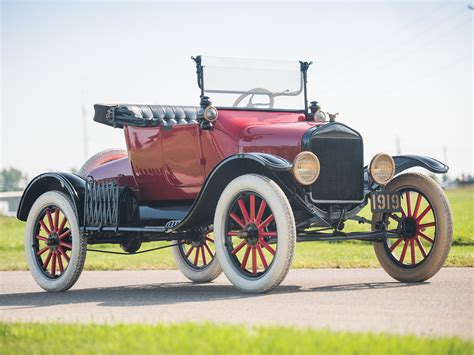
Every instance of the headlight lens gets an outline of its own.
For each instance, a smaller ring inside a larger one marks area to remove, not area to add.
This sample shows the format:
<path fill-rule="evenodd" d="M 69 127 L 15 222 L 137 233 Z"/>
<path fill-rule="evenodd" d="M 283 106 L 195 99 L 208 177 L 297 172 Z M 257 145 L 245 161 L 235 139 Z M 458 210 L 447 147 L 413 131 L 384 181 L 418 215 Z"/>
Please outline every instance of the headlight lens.
<path fill-rule="evenodd" d="M 393 158 L 389 155 L 384 153 L 380 153 L 375 155 L 370 163 L 369 168 L 369 173 L 372 178 L 377 184 L 382 185 L 386 185 L 393 178 L 395 171 L 395 164 Z"/>
<path fill-rule="evenodd" d="M 204 110 L 204 114 L 203 115 L 205 120 L 209 121 L 210 122 L 214 122 L 218 117 L 218 111 L 215 107 L 211 106 L 209 106 Z"/>
<path fill-rule="evenodd" d="M 308 151 L 305 151 L 298 154 L 295 158 L 293 164 L 292 170 L 295 180 L 299 183 L 303 185 L 310 185 L 314 183 L 317 179 L 319 175 L 320 171 L 320 164 L 319 160 L 316 155 Z"/>

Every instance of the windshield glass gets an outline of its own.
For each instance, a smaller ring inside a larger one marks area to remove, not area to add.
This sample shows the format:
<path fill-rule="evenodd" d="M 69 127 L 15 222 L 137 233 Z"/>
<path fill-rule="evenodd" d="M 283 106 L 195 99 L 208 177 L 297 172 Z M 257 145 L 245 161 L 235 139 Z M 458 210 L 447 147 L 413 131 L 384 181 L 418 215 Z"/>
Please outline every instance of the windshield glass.
<path fill-rule="evenodd" d="M 257 109 L 293 109 L 300 110 L 304 109 L 303 86 L 303 80 L 299 62 L 227 58 L 202 56 L 204 91 L 208 95 L 215 106 Z"/>

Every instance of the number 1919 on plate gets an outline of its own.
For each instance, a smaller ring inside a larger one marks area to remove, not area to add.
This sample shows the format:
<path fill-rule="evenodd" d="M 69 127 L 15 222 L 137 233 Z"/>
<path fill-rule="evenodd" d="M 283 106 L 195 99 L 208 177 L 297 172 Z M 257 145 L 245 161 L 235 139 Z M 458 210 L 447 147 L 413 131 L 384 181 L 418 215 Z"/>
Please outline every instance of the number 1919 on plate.
<path fill-rule="evenodd" d="M 371 202 L 372 212 L 395 212 L 400 211 L 401 207 L 400 198 L 400 194 L 392 192 L 382 191 L 371 192 Z"/>

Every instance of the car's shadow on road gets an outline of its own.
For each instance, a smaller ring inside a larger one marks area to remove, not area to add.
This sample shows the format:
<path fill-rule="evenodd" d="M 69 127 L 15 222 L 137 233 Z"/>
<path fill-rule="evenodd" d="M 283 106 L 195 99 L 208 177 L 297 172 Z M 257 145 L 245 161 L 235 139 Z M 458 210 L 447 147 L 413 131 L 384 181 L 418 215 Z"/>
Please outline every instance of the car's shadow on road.
<path fill-rule="evenodd" d="M 429 283 L 411 283 L 389 282 L 361 283 L 333 285 L 310 288 L 305 288 L 295 285 L 282 285 L 270 293 L 264 294 L 247 294 L 241 292 L 231 285 L 205 284 L 194 284 L 187 282 L 178 282 L 174 283 L 164 283 L 137 285 L 131 285 L 115 287 L 104 287 L 73 290 L 63 293 L 50 293 L 41 291 L 37 292 L 6 294 L 0 295 L 0 307 L 7 307 L 11 309 L 19 309 L 45 307 L 57 305 L 69 305 L 89 303 L 111 307 L 161 305 L 181 303 L 188 303 L 205 302 L 265 297 L 274 297 L 280 294 L 297 293 L 306 293 L 351 292 L 355 291 L 359 292 L 391 288 L 414 287 L 425 285 Z"/>

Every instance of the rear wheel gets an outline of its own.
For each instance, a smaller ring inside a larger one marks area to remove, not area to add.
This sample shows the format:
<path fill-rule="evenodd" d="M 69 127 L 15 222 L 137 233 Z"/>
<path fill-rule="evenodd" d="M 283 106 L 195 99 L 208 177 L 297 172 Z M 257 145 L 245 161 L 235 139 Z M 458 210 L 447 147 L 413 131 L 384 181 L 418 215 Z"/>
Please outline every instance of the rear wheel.
<path fill-rule="evenodd" d="M 203 233 L 197 240 L 191 242 L 181 241 L 172 243 L 175 245 L 172 249 L 172 254 L 175 262 L 181 272 L 190 280 L 194 282 L 201 283 L 211 282 L 221 274 L 222 270 L 215 255 L 215 250 L 213 234 L 211 233 Z"/>
<path fill-rule="evenodd" d="M 57 191 L 49 191 L 40 196 L 33 205 L 27 218 L 25 240 L 25 251 L 30 270 L 35 281 L 45 290 L 54 292 L 65 291 L 74 285 L 81 273 L 85 262 L 87 243 L 86 239 L 81 237 L 76 213 L 73 204 L 65 194 Z"/>
<path fill-rule="evenodd" d="M 249 174 L 234 179 L 224 190 L 217 205 L 214 223 L 214 228 L 217 256 L 224 272 L 230 281 L 237 287 L 243 291 L 256 293 L 267 292 L 278 286 L 288 273 L 293 257 L 296 238 L 296 228 L 291 207 L 284 193 L 276 183 L 265 176 Z"/>
<path fill-rule="evenodd" d="M 453 229 L 451 212 L 448 200 L 440 186 L 430 178 L 424 175 L 416 173 L 409 173 L 398 176 L 387 185 L 387 190 L 400 192 L 401 196 L 402 212 L 386 214 L 373 214 L 373 225 L 382 220 L 388 224 L 388 229 L 401 231 L 402 235 L 400 239 L 390 239 L 383 242 L 374 243 L 375 253 L 381 265 L 389 275 L 402 282 L 419 282 L 429 279 L 439 271 L 448 256 L 451 246 Z"/>
<path fill-rule="evenodd" d="M 104 150 L 97 153 L 88 159 L 83 165 L 77 174 L 85 179 L 89 175 L 92 170 L 102 165 L 115 160 L 127 157 L 127 153 L 125 150 L 116 148 L 111 148 Z"/>

